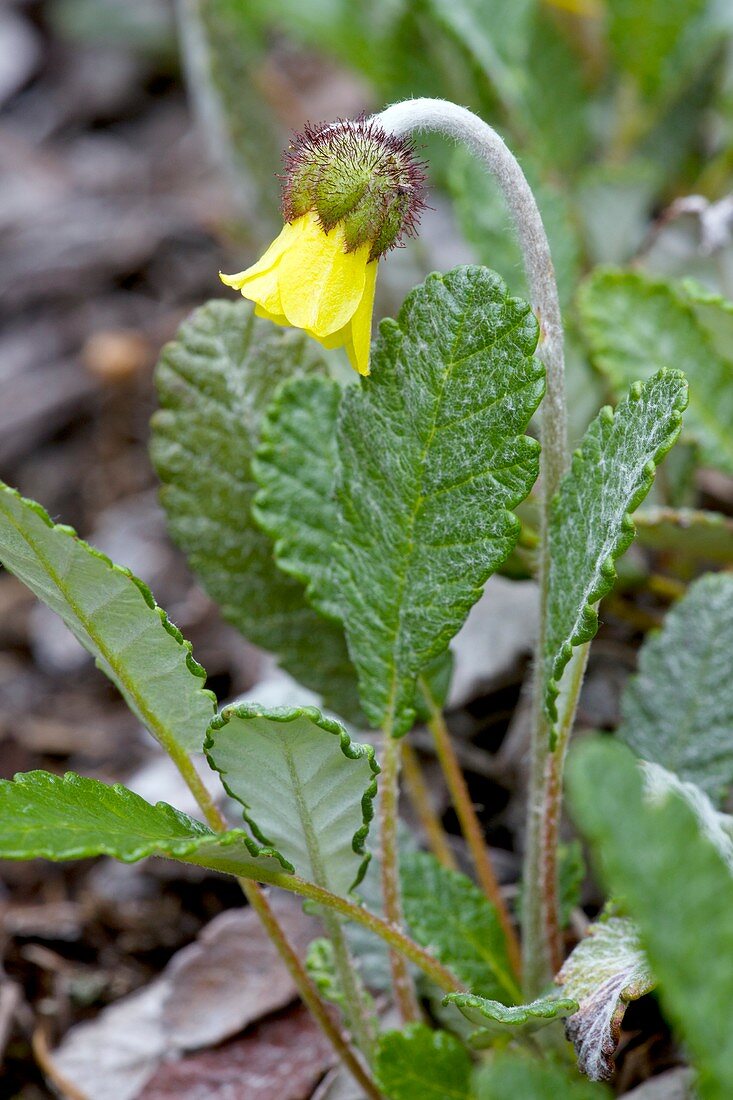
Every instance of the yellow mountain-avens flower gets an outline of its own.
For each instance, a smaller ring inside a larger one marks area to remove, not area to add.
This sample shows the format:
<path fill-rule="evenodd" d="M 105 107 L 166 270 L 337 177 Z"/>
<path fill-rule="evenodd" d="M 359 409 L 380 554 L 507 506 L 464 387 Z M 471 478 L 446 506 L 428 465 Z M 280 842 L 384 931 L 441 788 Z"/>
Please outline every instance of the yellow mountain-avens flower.
<path fill-rule="evenodd" d="M 285 157 L 283 193 L 284 228 L 257 263 L 234 276 L 221 275 L 221 280 L 255 303 L 255 313 L 278 324 L 301 328 L 327 348 L 344 347 L 355 370 L 368 376 L 371 327 L 378 260 L 406 234 L 414 233 L 423 201 L 424 176 L 408 140 L 391 135 L 373 121 L 358 118 L 308 128 L 294 139 Z"/>
<path fill-rule="evenodd" d="M 302 328 L 327 348 L 344 347 L 355 370 L 364 376 L 369 373 L 370 336 L 378 260 L 370 260 L 371 243 L 367 241 L 353 251 L 346 251 L 344 224 L 340 222 L 328 232 L 324 231 L 314 211 L 310 211 L 286 225 L 258 262 L 239 274 L 219 276 L 225 284 L 239 291 L 256 305 L 255 313 L 279 324 Z"/>

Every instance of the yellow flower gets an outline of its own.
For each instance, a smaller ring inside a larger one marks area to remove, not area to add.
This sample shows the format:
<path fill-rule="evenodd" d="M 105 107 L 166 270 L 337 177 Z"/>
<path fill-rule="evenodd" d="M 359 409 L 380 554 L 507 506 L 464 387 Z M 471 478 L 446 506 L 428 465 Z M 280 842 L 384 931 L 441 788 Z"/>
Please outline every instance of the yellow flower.
<path fill-rule="evenodd" d="M 378 259 L 370 259 L 372 243 L 368 241 L 348 252 L 344 224 L 341 220 L 328 232 L 323 230 L 316 211 L 309 211 L 288 223 L 259 260 L 243 272 L 230 276 L 219 274 L 222 281 L 256 304 L 255 313 L 278 324 L 301 328 L 327 348 L 345 347 L 352 366 L 362 375 L 368 375 L 371 328 Z"/>

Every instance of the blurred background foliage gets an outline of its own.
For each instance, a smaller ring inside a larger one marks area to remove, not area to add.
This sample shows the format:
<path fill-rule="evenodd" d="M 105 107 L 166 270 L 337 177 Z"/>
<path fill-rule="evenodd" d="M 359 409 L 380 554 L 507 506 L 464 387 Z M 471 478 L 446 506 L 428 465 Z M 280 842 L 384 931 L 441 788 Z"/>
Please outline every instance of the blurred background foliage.
<path fill-rule="evenodd" d="M 573 389 L 572 434 L 577 439 L 605 393 L 589 367 L 578 336 L 573 300 L 580 279 L 598 264 L 635 265 L 661 276 L 695 276 L 711 289 L 733 297 L 733 200 L 727 196 L 733 177 L 733 5 L 727 0 L 437 0 L 310 0 L 179 0 L 178 17 L 189 84 L 212 153 L 226 168 L 256 248 L 276 229 L 278 191 L 272 181 L 290 131 L 308 117 L 311 121 L 375 110 L 402 96 L 441 96 L 466 105 L 497 127 L 519 158 L 536 192 L 551 242 L 568 328 L 570 385 Z M 431 138 L 422 144 L 430 168 L 431 207 L 420 238 L 383 279 L 382 310 L 389 311 L 427 270 L 475 259 L 500 272 L 515 293 L 526 293 L 519 255 L 498 190 L 470 154 Z"/>

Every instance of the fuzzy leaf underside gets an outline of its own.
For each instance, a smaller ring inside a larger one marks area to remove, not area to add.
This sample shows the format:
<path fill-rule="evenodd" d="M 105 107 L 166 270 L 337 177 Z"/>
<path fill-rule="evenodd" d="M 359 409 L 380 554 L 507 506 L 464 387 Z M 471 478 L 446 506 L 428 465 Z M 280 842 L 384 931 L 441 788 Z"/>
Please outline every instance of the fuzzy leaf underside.
<path fill-rule="evenodd" d="M 470 1037 L 471 1045 L 479 1049 L 492 1045 L 495 1039 L 502 1036 L 509 1038 L 518 1033 L 527 1034 L 545 1026 L 554 1020 L 566 1017 L 577 1011 L 578 1003 L 573 998 L 550 995 L 527 1004 L 511 1006 L 470 993 L 452 993 L 443 998 L 442 1005 L 454 1005 L 470 1023 L 476 1025 L 477 1029 Z"/>
<path fill-rule="evenodd" d="M 351 656 L 357 668 L 363 709 L 374 726 L 390 725 L 395 736 L 405 733 L 413 722 L 415 681 L 422 668 L 446 649 L 491 574 L 511 552 L 520 529 L 512 510 L 529 493 L 538 473 L 538 444 L 522 434 L 544 393 L 542 365 L 531 356 L 537 342 L 537 324 L 528 304 L 509 296 L 501 278 L 483 268 L 464 266 L 444 276 L 434 274 L 408 296 L 396 321 L 383 321 L 372 362 L 372 375 L 344 394 L 338 436 L 341 465 L 337 489 L 340 517 L 336 562 L 339 595 Z"/>
<path fill-rule="evenodd" d="M 638 543 L 652 550 L 671 551 L 710 561 L 728 564 L 733 562 L 733 518 L 719 513 L 686 508 L 646 507 L 635 513 Z"/>
<path fill-rule="evenodd" d="M 604 407 L 590 426 L 552 503 L 549 534 L 551 562 L 549 574 L 548 621 L 544 661 L 545 705 L 553 731 L 557 716 L 556 701 L 562 674 L 571 657 L 573 648 L 590 640 L 597 632 L 598 618 L 594 605 L 611 589 L 615 579 L 615 562 L 633 541 L 634 527 L 630 515 L 650 490 L 656 467 L 677 438 L 687 400 L 687 388 L 683 375 L 677 371 L 661 371 L 647 382 L 634 384 L 626 398 L 613 410 Z"/>
<path fill-rule="evenodd" d="M 650 992 L 656 984 L 640 942 L 638 930 L 634 922 L 628 918 L 612 917 L 593 925 L 565 962 L 556 979 L 565 994 L 578 1002 L 577 1010 L 566 1022 L 567 1037 L 575 1046 L 579 1067 L 591 1080 L 607 1080 L 613 1074 L 613 1057 L 618 1043 L 621 1025 L 628 1003 Z"/>
<path fill-rule="evenodd" d="M 609 738 L 584 741 L 571 756 L 567 774 L 573 816 L 591 844 L 601 874 L 611 896 L 622 897 L 629 914 L 637 923 L 652 970 L 659 982 L 658 994 L 666 1017 L 684 1043 L 698 1074 L 697 1089 L 702 1100 L 725 1100 L 733 1095 L 733 1037 L 730 1026 L 730 1007 L 733 1003 L 733 971 L 726 963 L 733 955 L 733 879 L 730 869 L 703 830 L 695 812 L 678 793 L 672 792 L 655 802 L 644 796 L 642 774 L 628 748 Z"/>
<path fill-rule="evenodd" d="M 303 334 L 280 328 L 255 316 L 249 303 L 214 300 L 194 312 L 163 351 L 155 374 L 161 407 L 152 420 L 151 458 L 162 483 L 161 496 L 172 537 L 187 555 L 191 567 L 226 618 L 254 643 L 276 654 L 282 666 L 296 679 L 322 696 L 326 705 L 349 718 L 359 714 L 355 679 L 341 628 L 318 615 L 308 603 L 301 583 L 279 571 L 273 559 L 272 540 L 254 523 L 251 508 L 256 489 L 250 465 L 259 439 L 260 420 L 279 384 L 291 375 L 318 375 L 326 369 L 313 341 Z"/>
<path fill-rule="evenodd" d="M 375 1063 L 375 1072 L 378 1084 L 388 1100 L 449 1100 L 472 1100 L 471 1079 L 471 1061 L 468 1051 L 455 1037 L 444 1031 L 435 1030 L 417 1022 L 399 1031 L 384 1032 L 379 1040 Z"/>
<path fill-rule="evenodd" d="M 169 752 L 200 751 L 207 726 L 215 710 L 215 697 L 204 688 L 206 674 L 193 658 L 191 647 L 157 604 L 148 588 L 127 570 L 112 563 L 105 555 L 86 544 L 67 526 L 55 525 L 42 507 L 0 482 L 0 562 L 30 588 L 33 594 L 57 614 L 120 691 L 131 710 Z"/>
<path fill-rule="evenodd" d="M 361 881 L 370 857 L 364 846 L 373 814 L 379 768 L 371 746 L 354 743 L 342 726 L 312 707 L 263 709 L 256 704 L 240 704 L 225 708 L 210 724 L 205 747 L 211 766 L 218 771 L 228 792 L 245 808 L 243 815 L 256 837 L 264 844 L 276 848 L 300 875 L 338 894 L 345 895 Z"/>
<path fill-rule="evenodd" d="M 605 1086 L 582 1079 L 570 1070 L 547 1059 L 540 1060 L 533 1056 L 517 1052 L 496 1052 L 488 1063 L 479 1070 L 474 1081 L 476 1100 L 611 1100 L 611 1094 Z"/>
<path fill-rule="evenodd" d="M 324 377 L 294 378 L 283 384 L 268 408 L 262 424 L 260 443 L 253 464 L 253 471 L 260 488 L 255 497 L 253 513 L 257 521 L 274 541 L 276 559 L 280 568 L 306 585 L 306 594 L 312 605 L 323 614 L 338 621 L 341 617 L 332 575 L 333 544 L 338 518 L 334 489 L 337 462 L 336 429 L 342 388 L 335 382 Z"/>
<path fill-rule="evenodd" d="M 672 794 L 681 798 L 693 812 L 697 820 L 700 831 L 714 846 L 733 875 L 733 815 L 719 811 L 710 799 L 696 783 L 684 781 L 677 775 L 658 764 L 643 761 L 644 790 L 647 801 L 653 804 L 659 804 Z"/>
<path fill-rule="evenodd" d="M 512 974 L 503 931 L 494 906 L 468 877 L 444 867 L 430 853 L 412 852 L 403 855 L 400 867 L 404 918 L 414 939 L 429 950 L 475 992 L 496 1000 L 516 1002 L 522 998 Z"/>
<path fill-rule="evenodd" d="M 640 757 L 669 769 L 684 780 L 697 784 L 715 801 L 720 802 L 733 781 L 733 679 L 731 675 L 731 655 L 733 651 L 733 574 L 707 574 L 691 585 L 684 597 L 668 612 L 661 630 L 647 637 L 639 654 L 637 675 L 628 683 L 621 702 L 622 722 L 618 734 Z"/>
<path fill-rule="evenodd" d="M 608 378 L 616 393 L 621 394 L 635 380 L 649 377 L 660 367 L 672 366 L 684 372 L 690 387 L 690 402 L 685 431 L 699 442 L 703 462 L 732 476 L 733 472 L 733 375 L 733 353 L 729 342 L 727 356 L 717 350 L 708 324 L 702 324 L 700 312 L 704 303 L 696 301 L 684 284 L 675 284 L 653 279 L 638 272 L 598 270 L 582 285 L 578 300 L 582 325 L 595 363 Z M 726 320 L 730 319 L 723 306 L 708 298 L 706 308 Z"/>
<path fill-rule="evenodd" d="M 276 853 L 255 843 L 242 829 L 219 834 L 163 802 L 152 805 L 121 784 L 110 786 L 99 781 L 68 773 L 63 777 L 40 771 L 17 774 L 13 780 L 0 780 L 0 859 L 27 859 L 72 860 L 103 855 L 131 863 L 154 854 L 256 879 L 260 873 L 292 871 L 291 866 Z"/>

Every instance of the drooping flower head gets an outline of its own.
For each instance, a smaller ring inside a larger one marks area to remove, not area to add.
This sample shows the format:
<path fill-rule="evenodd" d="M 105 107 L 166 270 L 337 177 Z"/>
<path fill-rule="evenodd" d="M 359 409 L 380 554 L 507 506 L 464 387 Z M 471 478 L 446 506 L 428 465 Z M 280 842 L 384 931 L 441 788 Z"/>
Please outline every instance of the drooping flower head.
<path fill-rule="evenodd" d="M 328 348 L 344 346 L 353 367 L 362 375 L 369 374 L 369 349 L 377 265 L 381 256 L 415 231 L 423 204 L 424 174 L 408 140 L 386 133 L 374 120 L 358 119 L 306 127 L 292 142 L 285 155 L 282 206 L 286 226 L 257 263 L 239 274 L 220 278 L 256 304 L 256 314 L 280 324 L 302 328 Z"/>

